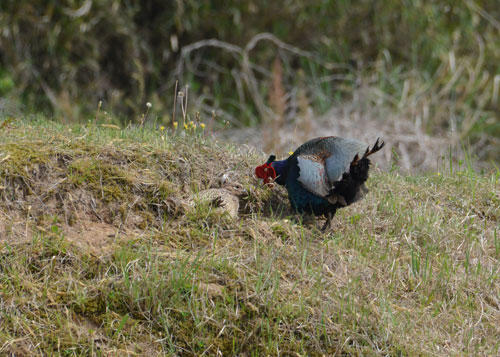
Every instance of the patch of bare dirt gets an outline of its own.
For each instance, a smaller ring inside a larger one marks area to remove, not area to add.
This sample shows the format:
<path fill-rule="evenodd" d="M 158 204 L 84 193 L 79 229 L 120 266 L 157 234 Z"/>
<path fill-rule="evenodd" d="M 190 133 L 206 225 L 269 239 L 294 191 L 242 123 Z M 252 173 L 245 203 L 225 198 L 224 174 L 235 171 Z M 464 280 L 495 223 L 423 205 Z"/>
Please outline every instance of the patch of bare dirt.
<path fill-rule="evenodd" d="M 88 251 L 89 250 L 95 253 L 103 252 L 110 248 L 113 244 L 120 236 L 118 228 L 113 225 L 102 222 L 97 222 L 86 219 L 79 221 L 78 225 L 70 226 L 66 225 L 62 227 L 62 231 L 69 241 L 82 248 Z"/>

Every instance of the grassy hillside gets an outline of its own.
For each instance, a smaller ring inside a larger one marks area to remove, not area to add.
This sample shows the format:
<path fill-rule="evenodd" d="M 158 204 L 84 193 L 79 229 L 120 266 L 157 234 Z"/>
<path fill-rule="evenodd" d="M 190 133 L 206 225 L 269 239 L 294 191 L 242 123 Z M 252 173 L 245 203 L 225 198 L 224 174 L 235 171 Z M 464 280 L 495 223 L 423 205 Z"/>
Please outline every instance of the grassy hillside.
<path fill-rule="evenodd" d="M 331 355 L 336 354 L 442 355 L 476 353 L 492 355 L 499 353 L 500 317 L 500 186 L 499 171 L 481 175 L 462 169 L 409 177 L 374 169 L 368 185 L 371 192 L 365 200 L 338 212 L 331 232 L 321 234 L 318 222 L 303 222 L 289 210 L 285 191 L 263 187 L 252 176 L 254 166 L 266 158 L 245 147 L 233 147 L 205 138 L 201 130 L 175 136 L 164 132 L 108 126 L 64 126 L 41 119 L 1 122 L 0 130 L 0 354 L 31 355 L 217 355 Z M 245 186 L 247 194 L 240 197 L 239 219 L 217 214 L 211 204 L 196 201 L 194 206 L 185 204 L 193 194 L 214 184 L 221 172 Z"/>

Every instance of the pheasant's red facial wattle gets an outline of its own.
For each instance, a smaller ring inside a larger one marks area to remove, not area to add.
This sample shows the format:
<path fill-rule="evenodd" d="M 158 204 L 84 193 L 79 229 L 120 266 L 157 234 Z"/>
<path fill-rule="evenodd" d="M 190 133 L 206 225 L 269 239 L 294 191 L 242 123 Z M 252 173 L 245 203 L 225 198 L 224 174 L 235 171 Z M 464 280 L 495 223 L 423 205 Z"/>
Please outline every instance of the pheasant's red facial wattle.
<path fill-rule="evenodd" d="M 255 170 L 255 174 L 258 178 L 263 179 L 265 184 L 270 184 L 275 180 L 277 175 L 275 170 L 271 163 L 265 163 L 265 164 L 258 166 Z"/>

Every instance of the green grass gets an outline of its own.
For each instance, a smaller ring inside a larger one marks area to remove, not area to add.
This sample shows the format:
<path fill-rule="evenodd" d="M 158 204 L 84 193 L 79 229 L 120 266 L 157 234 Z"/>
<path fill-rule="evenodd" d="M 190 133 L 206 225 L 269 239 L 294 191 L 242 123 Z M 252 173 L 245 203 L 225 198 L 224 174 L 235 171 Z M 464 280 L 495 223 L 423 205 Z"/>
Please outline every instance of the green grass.
<path fill-rule="evenodd" d="M 242 147 L 230 146 L 196 135 L 174 135 L 131 127 L 123 130 L 93 126 L 66 126 L 40 119 L 11 121 L 0 130 L 0 354 L 29 355 L 215 355 L 220 351 L 224 355 L 416 355 L 499 354 L 499 344 L 500 172 L 479 175 L 468 169 L 412 176 L 374 169 L 368 184 L 370 191 L 366 199 L 337 213 L 331 233 L 320 233 L 318 224 L 304 223 L 288 208 L 285 190 L 264 188 L 252 175 L 253 167 L 266 158 Z M 208 204 L 187 208 L 182 202 L 201 189 L 207 188 L 220 172 L 233 172 L 232 178 L 247 188 L 248 195 L 240 198 L 240 218 L 234 221 L 216 214 Z"/>

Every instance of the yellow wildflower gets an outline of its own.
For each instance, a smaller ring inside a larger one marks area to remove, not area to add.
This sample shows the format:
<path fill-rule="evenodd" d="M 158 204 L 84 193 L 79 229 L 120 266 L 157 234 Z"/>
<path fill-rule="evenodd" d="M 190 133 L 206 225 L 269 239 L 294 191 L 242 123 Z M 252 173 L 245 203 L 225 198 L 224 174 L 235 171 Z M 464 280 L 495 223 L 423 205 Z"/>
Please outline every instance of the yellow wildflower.
<path fill-rule="evenodd" d="M 184 124 L 184 129 L 187 130 L 188 129 L 188 125 L 186 124 Z"/>
<path fill-rule="evenodd" d="M 165 129 L 165 127 L 164 126 L 160 126 L 160 131 L 164 131 Z"/>
<path fill-rule="evenodd" d="M 291 155 L 294 153 L 293 151 L 289 151 L 288 154 Z"/>
<path fill-rule="evenodd" d="M 173 125 L 174 129 L 177 129 L 178 125 L 178 122 L 174 121 L 176 122 L 173 122 Z"/>
<path fill-rule="evenodd" d="M 200 127 L 204 130 L 205 128 L 205 124 L 204 123 L 200 123 Z"/>

